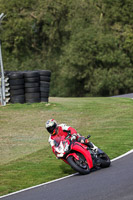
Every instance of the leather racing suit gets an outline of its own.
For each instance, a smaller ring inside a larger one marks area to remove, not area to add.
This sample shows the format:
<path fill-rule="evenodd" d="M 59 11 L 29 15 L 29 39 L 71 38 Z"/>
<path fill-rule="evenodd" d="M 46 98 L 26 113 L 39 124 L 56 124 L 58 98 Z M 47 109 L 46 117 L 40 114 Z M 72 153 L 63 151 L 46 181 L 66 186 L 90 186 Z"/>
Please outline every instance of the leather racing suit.
<path fill-rule="evenodd" d="M 71 140 L 74 139 L 78 141 L 79 142 L 87 144 L 89 143 L 87 142 L 91 143 L 88 141 L 89 140 L 77 133 L 77 131 L 73 128 L 72 127 L 65 125 L 67 124 L 59 124 L 57 128 L 58 128 L 57 134 L 53 135 L 50 135 L 49 140 L 48 140 L 52 148 L 53 153 L 56 155 L 57 155 L 56 150 L 56 141 L 57 143 L 61 140 L 59 139 L 64 137 L 64 139 L 67 137 L 71 138 Z"/>

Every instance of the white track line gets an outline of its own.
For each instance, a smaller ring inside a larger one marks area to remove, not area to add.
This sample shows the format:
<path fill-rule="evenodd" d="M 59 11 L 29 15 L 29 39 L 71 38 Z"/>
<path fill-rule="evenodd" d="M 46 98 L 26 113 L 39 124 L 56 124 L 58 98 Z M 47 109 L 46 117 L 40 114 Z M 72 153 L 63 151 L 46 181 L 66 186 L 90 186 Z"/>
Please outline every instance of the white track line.
<path fill-rule="evenodd" d="M 111 160 L 111 162 L 112 162 L 126 156 L 126 155 L 130 155 L 128 154 L 133 153 L 133 149 L 124 154 Z"/>
<path fill-rule="evenodd" d="M 70 175 L 54 180 L 44 183 L 34 186 L 24 189 L 11 193 L 0 197 L 0 199 L 6 197 L 16 194 L 22 192 L 36 188 L 42 186 L 52 183 L 65 179 L 76 175 L 79 173 L 75 173 Z M 126 156 L 132 153 L 133 153 L 133 149 L 124 154 L 111 160 L 111 162 L 112 162 Z"/>

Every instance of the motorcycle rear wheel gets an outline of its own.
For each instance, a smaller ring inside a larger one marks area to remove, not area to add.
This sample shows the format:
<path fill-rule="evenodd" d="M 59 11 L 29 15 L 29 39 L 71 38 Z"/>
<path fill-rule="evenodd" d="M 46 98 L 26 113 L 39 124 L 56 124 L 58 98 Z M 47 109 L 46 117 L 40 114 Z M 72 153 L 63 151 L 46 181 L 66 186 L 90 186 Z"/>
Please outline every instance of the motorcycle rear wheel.
<path fill-rule="evenodd" d="M 103 154 L 99 156 L 101 161 L 100 167 L 103 168 L 109 167 L 111 163 L 110 159 L 106 153 Z"/>
<path fill-rule="evenodd" d="M 73 156 L 69 156 L 67 159 L 67 161 L 73 169 L 83 175 L 91 173 L 90 172 L 90 171 L 89 167 L 85 158 L 82 154 L 78 153 L 75 153 L 78 155 L 79 159 L 80 160 L 75 159 Z"/>

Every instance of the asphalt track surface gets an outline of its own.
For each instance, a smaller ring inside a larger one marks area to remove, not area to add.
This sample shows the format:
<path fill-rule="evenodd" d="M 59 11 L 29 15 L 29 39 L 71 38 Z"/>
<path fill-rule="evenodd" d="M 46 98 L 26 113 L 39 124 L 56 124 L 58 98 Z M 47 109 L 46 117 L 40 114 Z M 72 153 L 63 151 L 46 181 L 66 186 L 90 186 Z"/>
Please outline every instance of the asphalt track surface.
<path fill-rule="evenodd" d="M 120 95 L 114 96 L 112 97 L 118 97 L 129 98 L 133 98 L 133 93 L 129 93 L 129 94 Z"/>
<path fill-rule="evenodd" d="M 77 174 L 71 177 L 67 178 L 54 182 L 46 184 L 33 188 L 31 188 L 25 191 L 21 191 L 21 192 L 0 198 L 2 200 L 58 200 L 69 200 L 67 199 L 74 200 L 133 200 L 133 167 L 132 169 L 133 163 L 133 151 L 132 149 L 131 153 L 123 157 L 112 162 L 111 166 L 108 168 L 98 170 L 90 173 L 91 174 L 85 175 L 81 175 Z"/>

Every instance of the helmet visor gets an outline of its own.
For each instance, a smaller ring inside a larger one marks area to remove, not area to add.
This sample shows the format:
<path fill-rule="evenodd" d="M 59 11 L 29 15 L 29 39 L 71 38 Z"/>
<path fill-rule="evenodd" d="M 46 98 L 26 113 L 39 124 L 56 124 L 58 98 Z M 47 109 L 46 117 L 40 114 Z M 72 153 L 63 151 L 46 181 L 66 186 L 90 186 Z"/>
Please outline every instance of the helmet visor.
<path fill-rule="evenodd" d="M 56 123 L 54 126 L 50 127 L 47 128 L 48 132 L 51 134 L 55 134 Z"/>

